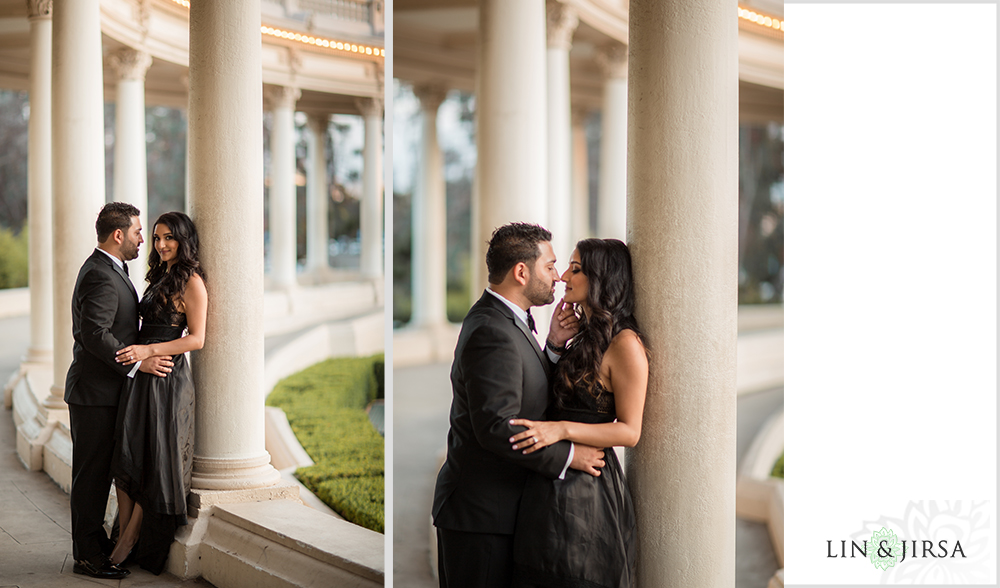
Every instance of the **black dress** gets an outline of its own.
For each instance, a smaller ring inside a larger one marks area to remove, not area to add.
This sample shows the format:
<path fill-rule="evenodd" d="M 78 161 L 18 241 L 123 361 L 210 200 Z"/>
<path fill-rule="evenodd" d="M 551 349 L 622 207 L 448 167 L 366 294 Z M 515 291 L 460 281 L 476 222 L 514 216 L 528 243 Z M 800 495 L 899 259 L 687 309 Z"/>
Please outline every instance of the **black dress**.
<path fill-rule="evenodd" d="M 514 542 L 514 587 L 541 586 L 567 588 L 630 587 L 634 584 L 636 531 L 634 510 L 621 465 L 613 448 L 605 451 L 605 464 L 599 477 L 569 468 L 563 480 L 551 480 L 533 473 L 526 483 L 519 510 Z M 615 418 L 614 395 L 602 390 L 596 399 L 587 391 L 577 390 L 563 408 L 554 410 L 549 419 L 591 423 L 613 422 Z"/>
<path fill-rule="evenodd" d="M 165 378 L 139 372 L 126 383 L 119 406 L 112 474 L 117 488 L 127 493 L 144 510 L 139 540 L 135 548 L 135 560 L 145 569 L 159 575 L 165 564 L 177 527 L 186 524 L 187 496 L 190 489 L 194 438 L 194 386 L 190 367 L 183 353 L 172 357 L 174 365 L 171 372 Z M 142 324 L 138 338 L 139 345 L 169 341 L 181 337 L 186 327 L 186 315 L 172 308 L 163 308 L 155 285 L 149 287 L 139 305 Z"/>

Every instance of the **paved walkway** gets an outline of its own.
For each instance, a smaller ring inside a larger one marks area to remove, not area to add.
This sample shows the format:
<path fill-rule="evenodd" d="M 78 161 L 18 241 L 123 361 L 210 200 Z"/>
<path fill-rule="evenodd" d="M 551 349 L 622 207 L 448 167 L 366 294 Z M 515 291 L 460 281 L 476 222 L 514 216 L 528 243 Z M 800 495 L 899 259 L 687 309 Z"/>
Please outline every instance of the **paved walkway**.
<path fill-rule="evenodd" d="M 450 364 L 439 364 L 394 369 L 394 432 L 393 579 L 395 588 L 434 588 L 438 585 L 431 575 L 430 560 L 430 511 L 437 471 L 445 446 L 451 397 L 449 376 Z M 770 542 L 766 525 L 736 519 L 737 555 L 736 588 L 765 588 L 778 567 Z M 783 388 L 741 396 L 738 401 L 737 455 L 742 456 L 751 442 L 754 434 L 769 416 L 783 406 Z"/>

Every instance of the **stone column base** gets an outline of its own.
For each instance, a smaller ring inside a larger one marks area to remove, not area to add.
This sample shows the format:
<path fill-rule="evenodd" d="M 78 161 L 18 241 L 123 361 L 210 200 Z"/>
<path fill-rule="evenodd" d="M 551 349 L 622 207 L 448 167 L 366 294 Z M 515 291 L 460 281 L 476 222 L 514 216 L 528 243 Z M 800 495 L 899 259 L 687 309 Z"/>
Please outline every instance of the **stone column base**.
<path fill-rule="evenodd" d="M 13 418 L 16 428 L 16 446 L 18 457 L 26 468 L 31 471 L 38 471 L 44 469 L 44 461 L 45 447 L 59 424 L 68 422 L 68 411 L 46 408 L 45 403 L 53 376 L 52 363 L 35 363 L 25 361 L 11 378 L 5 390 L 5 402 L 13 411 Z"/>
<path fill-rule="evenodd" d="M 280 474 L 270 463 L 270 457 L 265 450 L 264 454 L 243 458 L 217 458 L 194 455 L 192 487 L 205 490 L 228 492 L 260 489 L 265 491 L 280 480 Z"/>
<path fill-rule="evenodd" d="M 318 512 L 297 502 L 297 485 L 282 483 L 277 486 L 259 490 L 223 492 L 194 490 L 189 501 L 191 516 L 188 525 L 179 531 L 167 564 L 167 571 L 181 578 L 203 577 L 219 588 L 252 586 L 267 587 L 323 587 L 335 585 L 380 586 L 384 584 L 384 536 L 352 524 Z"/>
<path fill-rule="evenodd" d="M 6 383 L 3 390 L 3 404 L 5 409 L 11 409 L 13 405 L 13 393 L 18 384 L 22 382 L 29 373 L 38 373 L 47 371 L 51 374 L 53 370 L 51 351 L 47 357 L 36 358 L 32 358 L 29 351 L 29 357 L 24 358 L 16 371 L 10 377 Z"/>
<path fill-rule="evenodd" d="M 227 504 L 276 500 L 291 500 L 299 502 L 298 485 L 282 481 L 274 485 L 262 488 L 230 490 L 210 490 L 198 488 L 193 488 L 188 498 L 188 514 L 192 517 L 199 517 L 203 513 L 209 511 L 213 506 Z"/>

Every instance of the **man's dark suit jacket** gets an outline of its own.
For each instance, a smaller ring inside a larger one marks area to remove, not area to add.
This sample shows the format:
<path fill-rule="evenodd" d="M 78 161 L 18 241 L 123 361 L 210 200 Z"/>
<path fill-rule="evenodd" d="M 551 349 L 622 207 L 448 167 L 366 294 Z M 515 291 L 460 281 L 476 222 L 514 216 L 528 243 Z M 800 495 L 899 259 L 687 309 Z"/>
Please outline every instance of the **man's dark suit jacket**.
<path fill-rule="evenodd" d="M 510 436 L 526 429 L 508 424 L 513 417 L 542 420 L 550 399 L 548 381 L 552 365 L 530 332 L 506 305 L 486 291 L 463 321 L 451 373 L 453 391 L 447 459 L 438 476 L 432 512 L 435 526 L 458 531 L 500 534 L 513 534 L 520 497 L 530 469 L 555 480 L 566 466 L 571 444 L 565 440 L 528 455 L 511 449 Z"/>
<path fill-rule="evenodd" d="M 67 373 L 64 400 L 69 404 L 89 406 L 117 406 L 124 379 L 135 366 L 119 364 L 114 360 L 117 350 L 136 342 L 138 336 L 139 322 L 137 296 L 131 282 L 125 273 L 103 252 L 95 250 L 80 269 L 72 297 L 73 361 Z"/>

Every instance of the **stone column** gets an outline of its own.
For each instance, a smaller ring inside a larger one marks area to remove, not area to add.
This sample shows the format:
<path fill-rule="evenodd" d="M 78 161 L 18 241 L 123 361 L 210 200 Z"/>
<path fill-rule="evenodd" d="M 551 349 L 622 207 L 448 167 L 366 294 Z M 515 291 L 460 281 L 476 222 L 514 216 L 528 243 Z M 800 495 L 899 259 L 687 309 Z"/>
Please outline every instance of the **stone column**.
<path fill-rule="evenodd" d="M 29 348 L 25 359 L 26 363 L 51 363 L 53 353 L 53 285 L 52 178 L 52 0 L 36 0 L 28 2 L 30 29 L 30 101 L 28 171 L 29 271 L 29 281 L 31 300 L 31 328 Z"/>
<path fill-rule="evenodd" d="M 363 154 L 364 163 L 360 226 L 361 238 L 361 253 L 360 268 L 363 275 L 371 277 L 383 275 L 382 200 L 382 132 L 383 100 L 379 98 L 358 99 L 357 104 L 362 113 L 365 124 L 365 142 Z"/>
<path fill-rule="evenodd" d="M 635 502 L 639 532 L 638 587 L 693 586 L 704 588 L 731 588 L 735 581 L 737 254 L 737 160 L 738 98 L 737 21 L 727 0 L 691 3 L 686 0 L 632 0 L 629 11 L 628 168 L 628 238 L 634 265 L 638 319 L 649 346 L 651 369 L 641 441 L 627 456 L 629 481 Z"/>
<path fill-rule="evenodd" d="M 149 224 L 156 221 L 148 215 L 146 159 L 146 139 L 144 85 L 145 74 L 152 62 L 150 55 L 146 52 L 125 47 L 108 55 L 109 68 L 118 76 L 115 117 L 115 137 L 113 198 L 117 201 L 131 203 L 140 210 L 144 241 L 140 247 L 138 257 L 130 266 L 130 277 L 140 297 L 145 289 L 145 273 L 148 268 L 148 256 L 152 242 L 153 227 Z"/>
<path fill-rule="evenodd" d="M 105 168 L 103 66 L 99 0 L 57 0 L 53 6 L 53 46 L 52 73 L 53 95 L 52 126 L 53 163 L 54 305 L 54 377 L 50 397 L 44 402 L 47 408 L 66 408 L 63 398 L 66 374 L 72 359 L 72 332 L 71 299 L 79 269 L 96 245 L 95 224 L 98 212 L 105 201 Z"/>
<path fill-rule="evenodd" d="M 423 113 L 421 161 L 418 182 L 414 193 L 412 209 L 413 214 L 412 227 L 413 252 L 412 263 L 413 311 L 410 325 L 424 327 L 447 323 L 446 306 L 446 189 L 443 171 L 443 160 L 437 137 L 437 112 L 447 93 L 445 88 L 437 86 L 414 87 L 414 93 L 420 100 Z"/>
<path fill-rule="evenodd" d="M 572 7 L 555 0 L 547 0 L 547 127 L 548 143 L 547 156 L 548 228 L 553 234 L 552 244 L 561 267 L 567 263 L 575 243 L 572 239 L 571 172 L 572 153 L 570 115 L 570 76 L 569 53 L 572 42 L 572 36 L 578 23 L 576 11 Z"/>
<path fill-rule="evenodd" d="M 627 106 L 627 66 L 628 48 L 618 43 L 614 42 L 604 47 L 598 55 L 598 62 L 606 75 L 603 101 L 598 203 L 597 237 L 625 239 L 626 185 Z"/>
<path fill-rule="evenodd" d="M 297 243 L 296 198 L 295 173 L 296 169 L 294 112 L 295 104 L 301 94 L 297 88 L 281 86 L 269 86 L 264 94 L 273 116 L 270 149 L 269 230 L 270 238 L 271 278 L 276 288 L 290 288 L 296 286 Z"/>
<path fill-rule="evenodd" d="M 473 282 L 476 286 L 474 301 L 486 285 L 485 245 L 496 227 L 515 221 L 533 222 L 544 225 L 548 222 L 546 112 L 546 62 L 542 57 L 546 51 L 546 17 L 545 0 L 482 0 L 479 7 L 477 122 L 477 210 L 473 222 L 478 225 L 478 232 L 473 231 L 475 248 Z"/>
<path fill-rule="evenodd" d="M 572 128 L 571 133 L 572 141 L 571 192 L 572 244 L 590 236 L 589 170 L 589 163 L 585 123 L 589 112 L 584 109 L 574 108 L 572 112 Z"/>
<path fill-rule="evenodd" d="M 192 3 L 190 16 L 189 131 L 191 206 L 201 242 L 201 260 L 208 276 L 209 302 L 205 347 L 192 358 L 197 396 L 193 488 L 219 490 L 249 489 L 273 485 L 280 479 L 264 448 L 264 392 L 262 388 L 264 359 L 263 306 L 263 259 L 256 253 L 263 250 L 263 209 L 262 187 L 263 149 L 260 125 L 262 94 L 260 0 L 219 0 Z"/>
<path fill-rule="evenodd" d="M 316 115 L 310 114 L 308 118 L 307 148 L 309 152 L 309 168 L 307 180 L 307 270 L 314 272 L 323 272 L 329 268 L 328 253 L 329 232 L 328 219 L 328 204 L 330 196 L 327 174 L 326 147 L 326 138 L 329 121 L 329 115 Z"/>

